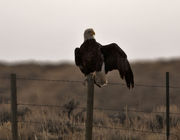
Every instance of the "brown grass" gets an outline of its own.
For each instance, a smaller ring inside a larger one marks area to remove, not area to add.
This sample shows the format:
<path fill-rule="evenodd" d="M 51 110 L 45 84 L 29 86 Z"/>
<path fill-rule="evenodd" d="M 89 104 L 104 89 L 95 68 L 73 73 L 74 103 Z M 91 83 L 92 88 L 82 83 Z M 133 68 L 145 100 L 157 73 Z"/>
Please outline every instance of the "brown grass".
<path fill-rule="evenodd" d="M 85 110 L 77 108 L 73 110 L 73 112 L 68 119 L 68 113 L 66 108 L 61 108 L 63 109 L 58 108 L 40 107 L 19 107 L 19 115 L 18 119 L 19 121 L 18 126 L 20 139 L 27 140 L 31 139 L 32 140 L 36 140 L 41 139 L 46 140 L 54 140 L 58 139 L 67 140 L 84 140 L 85 132 Z M 160 134 L 165 132 L 165 114 L 149 113 L 141 113 L 125 111 L 115 112 L 111 112 L 96 110 L 94 114 L 94 122 L 93 135 L 93 139 L 98 140 L 127 140 L 125 139 L 141 140 L 145 139 L 148 140 L 152 140 L 156 139 L 161 140 L 165 139 L 165 134 Z M 0 129 L 0 139 L 4 139 L 11 140 L 11 128 L 10 121 L 9 120 L 1 122 Z M 180 137 L 179 132 L 180 122 L 180 116 L 172 115 L 171 118 L 171 132 L 179 137 Z M 170 108 L 174 113 L 180 110 L 174 105 Z M 156 112 L 164 111 L 165 106 L 160 106 L 162 107 L 157 107 Z M 176 139 L 175 135 L 171 135 L 172 139 Z M 158 133 L 150 133 L 152 132 L 160 132 Z M 8 109 L 8 105 L 6 105 L 7 109 Z M 6 112 L 7 110 L 2 110 Z"/>

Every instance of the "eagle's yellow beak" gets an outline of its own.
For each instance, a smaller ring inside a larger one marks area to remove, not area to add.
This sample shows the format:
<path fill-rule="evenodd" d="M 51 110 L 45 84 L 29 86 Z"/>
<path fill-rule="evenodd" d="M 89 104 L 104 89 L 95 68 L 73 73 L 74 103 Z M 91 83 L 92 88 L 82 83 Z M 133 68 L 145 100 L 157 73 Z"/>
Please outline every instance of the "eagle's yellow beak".
<path fill-rule="evenodd" d="M 95 32 L 92 30 L 91 34 L 94 35 L 95 35 Z"/>

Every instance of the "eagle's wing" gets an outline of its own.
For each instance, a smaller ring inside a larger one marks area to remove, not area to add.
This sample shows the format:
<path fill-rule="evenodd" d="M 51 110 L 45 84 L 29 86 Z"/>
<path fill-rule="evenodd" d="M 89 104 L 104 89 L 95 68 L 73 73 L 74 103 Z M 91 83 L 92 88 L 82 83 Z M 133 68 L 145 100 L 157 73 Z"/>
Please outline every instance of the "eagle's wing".
<path fill-rule="evenodd" d="M 133 73 L 131 69 L 131 67 L 127 59 L 127 55 L 125 53 L 117 44 L 113 43 L 112 44 L 106 45 L 105 46 L 101 46 L 101 52 L 103 53 L 105 65 L 105 71 L 107 74 L 109 70 L 110 71 L 116 69 L 118 70 L 121 77 L 123 79 L 125 78 L 126 83 L 128 88 L 133 87 L 134 87 L 134 82 Z"/>
<path fill-rule="evenodd" d="M 81 57 L 80 52 L 80 48 L 75 48 L 75 52 L 74 50 L 75 56 L 75 63 L 78 67 L 81 63 Z"/>
<path fill-rule="evenodd" d="M 75 54 L 75 64 L 80 68 L 81 72 L 85 74 L 86 76 L 86 72 L 83 66 L 82 57 L 80 50 L 80 48 L 75 48 L 74 52 Z"/>

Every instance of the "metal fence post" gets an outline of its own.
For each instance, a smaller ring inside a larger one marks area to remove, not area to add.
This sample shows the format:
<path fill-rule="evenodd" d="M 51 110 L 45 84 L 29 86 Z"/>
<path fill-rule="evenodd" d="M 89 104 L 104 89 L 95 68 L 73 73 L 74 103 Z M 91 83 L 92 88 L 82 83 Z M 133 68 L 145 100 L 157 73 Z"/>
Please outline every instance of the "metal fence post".
<path fill-rule="evenodd" d="M 12 74 L 10 75 L 11 81 L 10 79 L 11 91 L 11 122 L 12 138 L 14 140 L 18 140 L 18 131 L 17 116 L 17 95 L 16 80 L 16 74 Z"/>
<path fill-rule="evenodd" d="M 87 77 L 88 85 L 87 102 L 87 114 L 86 125 L 86 129 L 85 140 L 92 140 L 92 136 L 93 120 L 93 111 L 94 95 L 94 81 L 93 74 L 89 74 Z"/>
<path fill-rule="evenodd" d="M 169 114 L 170 111 L 169 106 L 169 72 L 166 72 L 166 136 L 167 140 L 169 140 L 170 130 Z"/>

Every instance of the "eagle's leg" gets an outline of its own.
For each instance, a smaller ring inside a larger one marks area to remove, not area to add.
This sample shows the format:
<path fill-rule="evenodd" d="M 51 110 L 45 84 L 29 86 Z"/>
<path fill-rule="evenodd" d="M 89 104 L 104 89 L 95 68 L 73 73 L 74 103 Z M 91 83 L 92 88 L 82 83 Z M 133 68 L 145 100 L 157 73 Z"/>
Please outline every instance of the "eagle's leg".
<path fill-rule="evenodd" d="M 106 74 L 104 72 L 100 71 L 99 72 L 95 72 L 94 82 L 98 87 L 102 87 L 107 85 L 108 82 L 107 81 Z"/>
<path fill-rule="evenodd" d="M 95 78 L 94 79 L 95 83 L 98 87 L 102 87 L 107 85 L 108 82 L 107 81 L 105 70 L 105 64 L 104 61 L 101 67 L 101 70 L 100 71 L 96 71 L 95 74 Z"/>
<path fill-rule="evenodd" d="M 86 77 L 83 83 L 84 86 L 86 86 L 88 81 L 87 76 L 86 74 Z M 91 73 L 89 73 L 93 75 L 93 80 L 94 78 L 95 79 L 95 72 Z M 95 80 L 94 81 L 94 82 L 96 85 Z"/>
<path fill-rule="evenodd" d="M 104 72 L 100 71 L 98 72 L 91 73 L 93 74 L 94 84 L 101 88 L 101 87 L 106 86 L 108 82 L 106 76 L 106 74 Z M 88 81 L 87 78 L 87 76 L 83 83 L 84 86 L 86 86 Z"/>

